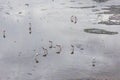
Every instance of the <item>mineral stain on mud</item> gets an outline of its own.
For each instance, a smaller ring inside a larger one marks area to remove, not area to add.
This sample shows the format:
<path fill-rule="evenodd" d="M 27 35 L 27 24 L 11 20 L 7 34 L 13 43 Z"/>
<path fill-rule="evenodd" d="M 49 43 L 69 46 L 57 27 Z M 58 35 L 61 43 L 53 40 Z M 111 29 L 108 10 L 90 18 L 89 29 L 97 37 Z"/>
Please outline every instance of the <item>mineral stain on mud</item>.
<path fill-rule="evenodd" d="M 91 28 L 89 29 L 84 29 L 84 32 L 88 33 L 97 34 L 102 34 L 113 35 L 118 34 L 118 32 L 108 31 L 103 29 Z"/>
<path fill-rule="evenodd" d="M 77 7 L 70 7 L 68 8 L 77 9 L 84 9 L 95 8 L 97 6 L 92 5 L 94 6 L 89 6 Z"/>

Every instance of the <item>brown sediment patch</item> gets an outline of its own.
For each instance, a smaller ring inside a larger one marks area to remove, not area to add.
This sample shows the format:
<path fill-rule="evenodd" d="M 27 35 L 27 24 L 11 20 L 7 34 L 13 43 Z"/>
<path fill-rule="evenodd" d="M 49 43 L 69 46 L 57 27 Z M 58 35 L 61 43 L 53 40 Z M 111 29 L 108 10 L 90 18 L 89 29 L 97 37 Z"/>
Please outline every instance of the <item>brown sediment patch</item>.
<path fill-rule="evenodd" d="M 118 34 L 118 32 L 108 31 L 103 29 L 91 28 L 89 29 L 84 29 L 84 32 L 88 33 L 97 34 L 105 34 L 110 35 L 114 35 Z"/>
<path fill-rule="evenodd" d="M 86 9 L 91 8 L 95 8 L 97 6 L 85 6 L 81 7 L 70 7 L 68 8 L 80 9 Z"/>
<path fill-rule="evenodd" d="M 104 2 L 110 1 L 108 0 L 92 0 L 99 3 Z"/>
<path fill-rule="evenodd" d="M 89 8 L 95 8 L 97 6 L 84 6 L 86 7 L 81 7 L 82 9 Z"/>

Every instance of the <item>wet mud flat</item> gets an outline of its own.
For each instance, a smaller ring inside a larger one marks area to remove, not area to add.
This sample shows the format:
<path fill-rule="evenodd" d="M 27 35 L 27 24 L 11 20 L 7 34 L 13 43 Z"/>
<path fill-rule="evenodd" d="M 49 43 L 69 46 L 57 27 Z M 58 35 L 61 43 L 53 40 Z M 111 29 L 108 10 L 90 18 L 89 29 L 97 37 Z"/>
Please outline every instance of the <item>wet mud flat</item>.
<path fill-rule="evenodd" d="M 1 14 L 0 19 L 1 23 L 0 24 L 1 32 L 0 37 L 0 66 L 0 80 L 119 80 L 120 70 L 119 71 L 120 64 L 119 66 L 120 61 L 119 48 L 120 47 L 119 40 L 120 40 L 119 33 L 120 33 L 118 25 L 120 25 L 120 5 L 113 4 L 109 4 L 110 1 L 112 3 L 113 0 L 39 0 L 41 1 L 35 0 L 16 0 L 16 2 L 8 0 L 4 5 L 4 7 L 0 7 Z M 1 0 L 0 3 L 4 3 L 4 0 Z M 92 24 L 96 22 L 98 24 Z"/>

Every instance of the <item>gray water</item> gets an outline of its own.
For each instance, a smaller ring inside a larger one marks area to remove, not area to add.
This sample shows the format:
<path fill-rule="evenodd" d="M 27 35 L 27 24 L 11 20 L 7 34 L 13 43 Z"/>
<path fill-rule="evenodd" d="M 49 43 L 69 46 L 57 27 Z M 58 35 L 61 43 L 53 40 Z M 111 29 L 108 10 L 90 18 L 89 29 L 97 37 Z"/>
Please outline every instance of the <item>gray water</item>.
<path fill-rule="evenodd" d="M 120 38 L 120 18 L 119 20 L 120 14 L 120 0 L 0 0 L 0 80 L 120 80 L 120 68 L 119 70 L 120 64 L 120 42 L 119 44 Z"/>

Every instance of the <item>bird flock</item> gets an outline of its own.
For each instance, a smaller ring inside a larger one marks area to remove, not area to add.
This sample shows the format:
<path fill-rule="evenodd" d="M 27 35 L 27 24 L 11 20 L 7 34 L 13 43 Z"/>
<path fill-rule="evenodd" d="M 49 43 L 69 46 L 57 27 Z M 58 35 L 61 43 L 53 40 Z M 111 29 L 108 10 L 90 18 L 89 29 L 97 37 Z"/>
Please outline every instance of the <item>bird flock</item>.
<path fill-rule="evenodd" d="M 54 46 L 53 43 L 53 41 L 49 41 L 50 46 L 49 44 L 48 48 L 51 49 L 53 48 L 57 49 L 56 54 L 60 54 L 62 51 L 62 45 L 58 44 Z M 43 55 L 43 57 L 47 57 L 49 52 L 48 53 L 48 49 L 44 47 L 42 47 L 43 53 L 42 57 Z M 71 50 L 70 54 L 72 55 L 76 52 L 74 51 L 76 47 L 74 46 L 76 45 L 71 44 L 71 46 L 70 44 L 71 48 L 70 52 Z M 35 53 L 35 59 L 34 59 L 36 63 L 39 63 L 39 59 L 38 61 L 40 53 Z M 93 57 L 91 66 L 94 67 L 96 66 L 96 59 L 94 58 Z M 78 49 L 83 50 L 85 49 L 81 47 Z"/>
<path fill-rule="evenodd" d="M 57 50 L 56 53 L 56 54 L 60 54 L 62 51 L 62 45 L 58 44 L 57 43 L 54 47 L 53 42 L 54 41 L 49 41 L 49 44 L 51 45 L 48 46 L 50 50 L 51 49 L 53 48 Z M 44 47 L 42 47 L 43 55 L 41 56 L 46 57 L 47 57 L 48 53 L 48 49 Z M 39 63 L 38 59 L 37 59 L 40 54 L 39 53 L 35 53 L 35 62 L 38 63 Z M 75 46 L 71 44 L 71 50 L 70 54 L 74 54 L 74 52 Z M 83 50 L 82 48 L 81 50 Z"/>

